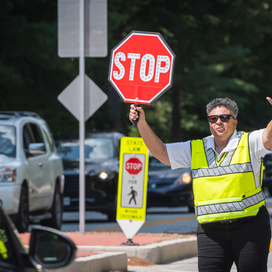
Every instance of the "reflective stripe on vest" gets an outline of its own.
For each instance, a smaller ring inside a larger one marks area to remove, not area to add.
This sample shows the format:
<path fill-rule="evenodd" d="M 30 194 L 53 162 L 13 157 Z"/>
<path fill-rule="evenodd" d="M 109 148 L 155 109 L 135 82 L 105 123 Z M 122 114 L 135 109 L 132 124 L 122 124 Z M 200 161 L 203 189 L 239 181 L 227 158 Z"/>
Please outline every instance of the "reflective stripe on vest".
<path fill-rule="evenodd" d="M 256 215 L 260 206 L 264 205 L 265 201 L 264 195 L 261 188 L 261 183 L 257 187 L 255 180 L 249 153 L 248 138 L 249 133 L 239 132 L 238 137 L 239 142 L 235 150 L 221 154 L 216 157 L 215 152 L 211 149 L 207 149 L 207 139 L 191 141 L 192 155 L 192 169 L 193 187 L 195 199 L 195 209 L 197 218 L 200 223 L 218 221 Z"/>
<path fill-rule="evenodd" d="M 211 168 L 206 169 L 206 168 L 197 169 L 193 169 L 192 172 L 193 179 L 194 178 L 204 177 L 213 176 L 217 176 L 229 174 L 245 172 L 252 172 L 252 168 L 251 163 L 245 163 L 243 164 L 237 164 L 223 167 Z"/>
<path fill-rule="evenodd" d="M 242 200 L 242 201 L 223 203 L 217 204 L 205 205 L 197 207 L 195 207 L 196 215 L 199 216 L 210 214 L 215 214 L 220 213 L 231 212 L 242 211 L 261 202 L 265 200 L 265 198 L 264 193 L 261 191 L 255 195 L 252 196 Z"/>

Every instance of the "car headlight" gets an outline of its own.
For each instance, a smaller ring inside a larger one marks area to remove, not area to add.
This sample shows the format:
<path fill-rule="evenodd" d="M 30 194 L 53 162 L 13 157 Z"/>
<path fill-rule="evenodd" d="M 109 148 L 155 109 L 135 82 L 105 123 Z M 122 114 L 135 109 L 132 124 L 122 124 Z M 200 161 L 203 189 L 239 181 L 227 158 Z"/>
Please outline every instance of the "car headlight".
<path fill-rule="evenodd" d="M 15 182 L 16 180 L 16 169 L 4 168 L 0 168 L 0 182 Z"/>
<path fill-rule="evenodd" d="M 176 186 L 179 185 L 180 185 L 184 183 L 187 184 L 191 182 L 191 175 L 187 173 L 182 174 L 178 179 L 174 180 L 176 181 L 172 184 Z"/>
<path fill-rule="evenodd" d="M 102 180 L 106 180 L 108 178 L 108 174 L 106 172 L 102 172 L 99 174 L 99 178 Z"/>

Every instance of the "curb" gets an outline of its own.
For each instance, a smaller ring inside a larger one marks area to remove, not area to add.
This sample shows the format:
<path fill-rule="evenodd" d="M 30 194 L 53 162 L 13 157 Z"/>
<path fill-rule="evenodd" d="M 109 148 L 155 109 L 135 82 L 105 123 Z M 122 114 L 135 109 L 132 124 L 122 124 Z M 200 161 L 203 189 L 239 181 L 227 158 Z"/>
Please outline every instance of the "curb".
<path fill-rule="evenodd" d="M 80 252 L 95 252 L 100 254 L 77 258 L 73 263 L 66 267 L 53 270 L 45 270 L 48 272 L 64 272 L 87 271 L 101 272 L 110 271 L 127 271 L 127 257 L 135 257 L 146 260 L 155 264 L 160 264 L 183 259 L 195 256 L 197 256 L 197 246 L 196 237 L 191 237 L 189 238 L 172 240 L 140 246 L 77 246 L 77 250 Z"/>
<path fill-rule="evenodd" d="M 197 255 L 197 246 L 196 237 L 189 237 L 191 238 L 179 239 L 173 240 L 160 242 L 142 246 L 77 246 L 78 251 L 85 252 L 121 252 L 126 253 L 127 256 L 132 257 L 132 256 L 147 260 L 155 264 L 160 264 L 190 257 Z"/>
<path fill-rule="evenodd" d="M 77 258 L 72 264 L 66 267 L 60 269 L 48 270 L 45 271 L 49 272 L 64 272 L 87 271 L 92 271 L 96 272 L 111 271 L 115 270 L 122 271 L 127 271 L 127 254 L 122 252 L 116 252 L 112 253 L 104 253 L 90 256 Z"/>

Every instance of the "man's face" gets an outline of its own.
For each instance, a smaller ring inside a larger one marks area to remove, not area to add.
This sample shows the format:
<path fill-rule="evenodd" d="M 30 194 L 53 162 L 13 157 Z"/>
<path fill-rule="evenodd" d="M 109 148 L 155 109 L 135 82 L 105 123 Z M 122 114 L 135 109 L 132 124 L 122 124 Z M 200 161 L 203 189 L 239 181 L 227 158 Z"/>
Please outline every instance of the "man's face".
<path fill-rule="evenodd" d="M 217 140 L 224 141 L 228 141 L 229 139 L 232 135 L 237 126 L 238 121 L 233 119 L 232 116 L 228 122 L 222 122 L 220 118 L 219 117 L 216 123 L 210 123 L 209 121 L 210 126 L 210 130 L 215 139 L 215 141 Z M 209 116 L 211 115 L 215 115 L 230 114 L 233 116 L 233 112 L 222 106 L 214 108 L 210 113 Z"/>

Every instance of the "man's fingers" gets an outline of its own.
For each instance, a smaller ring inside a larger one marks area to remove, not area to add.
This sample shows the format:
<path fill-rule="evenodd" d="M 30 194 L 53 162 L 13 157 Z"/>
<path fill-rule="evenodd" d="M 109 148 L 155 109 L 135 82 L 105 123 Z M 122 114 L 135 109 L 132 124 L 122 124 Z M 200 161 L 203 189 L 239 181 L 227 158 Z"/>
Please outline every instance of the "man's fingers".
<path fill-rule="evenodd" d="M 138 117 L 138 112 L 137 114 L 136 107 L 133 105 L 131 105 L 130 114 L 129 113 L 129 118 L 131 122 L 135 121 Z"/>
<path fill-rule="evenodd" d="M 272 105 L 272 99 L 270 97 L 266 97 L 266 98 L 271 105 Z"/>

